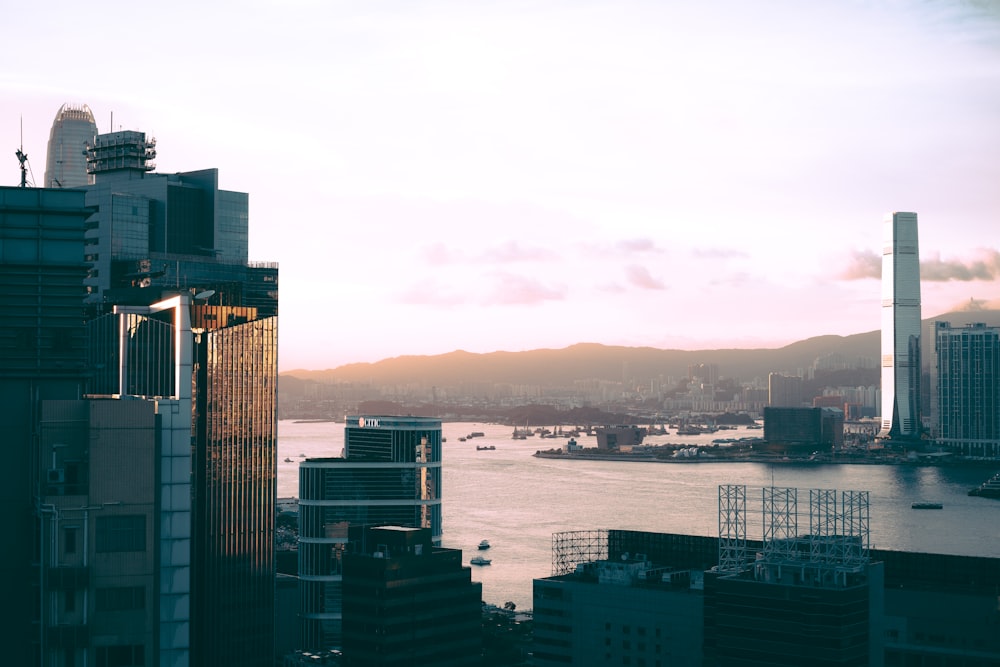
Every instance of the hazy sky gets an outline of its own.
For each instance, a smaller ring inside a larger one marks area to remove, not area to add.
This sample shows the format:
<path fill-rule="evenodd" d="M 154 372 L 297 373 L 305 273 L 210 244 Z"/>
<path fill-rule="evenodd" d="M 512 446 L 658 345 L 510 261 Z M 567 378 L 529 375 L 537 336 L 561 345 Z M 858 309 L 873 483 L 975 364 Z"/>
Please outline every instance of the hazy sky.
<path fill-rule="evenodd" d="M 881 220 L 887 211 L 918 211 L 925 318 L 970 300 L 1000 304 L 1000 1 L 566 1 L 247 1 L 238 3 L 24 2 L 4 7 L 4 65 L 0 74 L 0 184 L 18 183 L 19 116 L 35 182 L 42 183 L 48 130 L 61 103 L 87 103 L 100 129 L 140 129 L 158 138 L 158 172 L 219 168 L 221 187 L 250 194 L 251 259 L 280 262 L 280 368 L 323 368 L 408 354 L 558 348 L 581 342 L 688 349 L 775 346 L 814 335 L 859 333 L 880 327 Z"/>

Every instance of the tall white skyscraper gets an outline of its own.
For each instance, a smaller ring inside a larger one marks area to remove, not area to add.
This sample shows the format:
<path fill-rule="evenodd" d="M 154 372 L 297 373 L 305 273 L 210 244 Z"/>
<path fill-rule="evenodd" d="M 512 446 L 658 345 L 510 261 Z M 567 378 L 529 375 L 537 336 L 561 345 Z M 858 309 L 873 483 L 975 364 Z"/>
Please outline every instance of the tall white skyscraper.
<path fill-rule="evenodd" d="M 882 397 L 880 438 L 897 439 L 918 438 L 920 433 L 920 370 L 921 303 L 917 214 L 910 212 L 897 212 L 886 215 L 883 221 L 881 364 L 881 385 Z"/>
<path fill-rule="evenodd" d="M 53 188 L 75 188 L 94 183 L 93 176 L 88 174 L 85 151 L 88 143 L 93 142 L 97 129 L 94 117 L 90 109 L 85 105 L 75 105 L 63 104 L 57 113 L 52 126 L 48 143 L 44 187 Z"/>

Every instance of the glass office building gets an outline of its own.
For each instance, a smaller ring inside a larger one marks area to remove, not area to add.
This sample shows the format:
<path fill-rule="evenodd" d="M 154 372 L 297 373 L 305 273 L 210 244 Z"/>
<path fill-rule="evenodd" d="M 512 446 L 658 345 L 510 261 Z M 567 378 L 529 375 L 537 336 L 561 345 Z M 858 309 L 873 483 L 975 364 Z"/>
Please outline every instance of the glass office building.
<path fill-rule="evenodd" d="M 345 428 L 345 458 L 306 459 L 299 466 L 299 552 L 300 610 L 302 621 L 302 648 L 311 650 L 339 647 L 342 639 L 342 567 L 350 526 L 372 526 L 393 525 L 429 529 L 433 544 L 441 545 L 441 420 L 432 418 L 381 416 L 348 416 Z"/>
<path fill-rule="evenodd" d="M 90 109 L 85 105 L 76 105 L 64 104 L 58 111 L 53 122 L 48 143 L 44 187 L 49 188 L 77 188 L 94 183 L 93 175 L 87 172 L 86 150 L 98 133 L 94 117 Z"/>
<path fill-rule="evenodd" d="M 886 215 L 883 224 L 881 363 L 881 385 L 882 397 L 880 438 L 890 440 L 919 438 L 921 424 L 920 415 L 920 371 L 921 298 L 917 218 L 917 213 L 898 212 Z"/>

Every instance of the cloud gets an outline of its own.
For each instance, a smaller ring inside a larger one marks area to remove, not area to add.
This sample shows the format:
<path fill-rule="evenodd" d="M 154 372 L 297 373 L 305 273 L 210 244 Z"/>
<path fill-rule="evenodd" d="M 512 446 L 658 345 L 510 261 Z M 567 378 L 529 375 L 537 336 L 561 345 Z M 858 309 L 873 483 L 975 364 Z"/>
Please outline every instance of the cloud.
<path fill-rule="evenodd" d="M 467 304 L 470 300 L 469 295 L 443 288 L 435 282 L 430 280 L 423 280 L 411 286 L 405 291 L 399 294 L 396 300 L 399 303 L 407 305 L 436 306 L 448 308 Z"/>
<path fill-rule="evenodd" d="M 953 281 L 966 282 L 979 280 L 990 281 L 1000 279 L 1000 251 L 993 249 L 979 249 L 974 258 L 964 261 L 959 259 L 943 260 L 938 254 L 921 262 L 920 271 L 922 282 L 948 282 Z M 836 277 L 843 280 L 857 280 L 869 278 L 881 279 L 882 257 L 871 251 L 860 250 L 852 252 L 846 266 Z"/>
<path fill-rule="evenodd" d="M 693 250 L 693 255 L 698 258 L 707 259 L 720 259 L 743 258 L 749 257 L 749 254 L 744 251 L 730 248 L 725 248 L 717 247 L 715 248 L 697 248 Z"/>
<path fill-rule="evenodd" d="M 630 265 L 625 268 L 626 278 L 629 284 L 640 288 L 654 290 L 662 290 L 666 289 L 665 284 L 661 281 L 652 277 L 646 268 L 638 265 Z"/>
<path fill-rule="evenodd" d="M 546 286 L 539 281 L 528 277 L 505 273 L 500 273 L 495 276 L 497 282 L 487 294 L 482 304 L 487 306 L 496 305 L 531 305 L 549 301 L 559 301 L 566 298 L 566 286 L 552 287 Z"/>
<path fill-rule="evenodd" d="M 1000 278 L 1000 251 L 992 249 L 979 249 L 976 257 L 966 262 L 955 260 L 948 261 L 943 260 L 937 255 L 921 263 L 921 281 L 940 282 L 958 281 L 965 282 L 977 280 L 990 281 Z"/>
<path fill-rule="evenodd" d="M 449 264 L 457 261 L 460 257 L 450 249 L 442 243 L 437 243 L 426 247 L 422 251 L 424 258 L 430 262 L 437 265 L 445 264 Z"/>
<path fill-rule="evenodd" d="M 870 278 L 880 279 L 881 275 L 882 257 L 871 251 L 861 250 L 852 251 L 843 270 L 837 274 L 837 278 L 843 280 L 858 280 Z"/>
<path fill-rule="evenodd" d="M 532 261 L 537 261 L 551 259 L 555 257 L 555 253 L 545 248 L 526 248 L 522 247 L 515 241 L 509 241 L 499 247 L 489 250 L 483 259 L 501 262 Z"/>
<path fill-rule="evenodd" d="M 619 241 L 616 245 L 616 249 L 620 250 L 626 253 L 649 252 L 660 252 L 652 239 L 646 238 L 637 238 Z"/>

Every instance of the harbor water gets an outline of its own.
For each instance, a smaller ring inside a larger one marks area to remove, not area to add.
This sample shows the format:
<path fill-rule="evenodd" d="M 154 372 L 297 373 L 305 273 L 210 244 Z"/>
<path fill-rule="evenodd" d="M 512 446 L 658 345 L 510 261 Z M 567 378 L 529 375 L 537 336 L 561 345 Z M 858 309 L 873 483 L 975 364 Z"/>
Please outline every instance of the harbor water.
<path fill-rule="evenodd" d="M 808 530 L 808 488 L 870 491 L 870 544 L 871 548 L 992 557 L 1000 556 L 1000 501 L 966 495 L 1000 467 L 958 466 L 713 462 L 677 463 L 580 460 L 576 461 L 533 457 L 535 451 L 566 446 L 562 438 L 512 440 L 512 426 L 477 423 L 444 423 L 442 463 L 443 546 L 462 550 L 465 563 L 477 553 L 480 540 L 489 540 L 491 566 L 471 566 L 473 579 L 483 583 L 483 600 L 497 605 L 512 601 L 521 609 L 531 609 L 532 578 L 550 576 L 552 535 L 556 532 L 610 528 L 718 536 L 718 487 L 722 484 L 747 484 L 747 533 L 749 539 L 761 538 L 760 488 L 770 486 L 799 488 L 799 532 Z M 298 464 L 303 458 L 341 456 L 344 422 L 279 422 L 278 497 L 298 497 Z M 697 436 L 649 436 L 646 444 L 677 443 L 708 446 L 713 438 L 760 435 L 760 431 L 741 429 Z M 912 503 L 942 503 L 942 510 L 913 510 Z M 596 438 L 585 436 L 576 438 L 584 447 L 595 447 Z M 485 436 L 459 441 L 473 431 Z"/>

